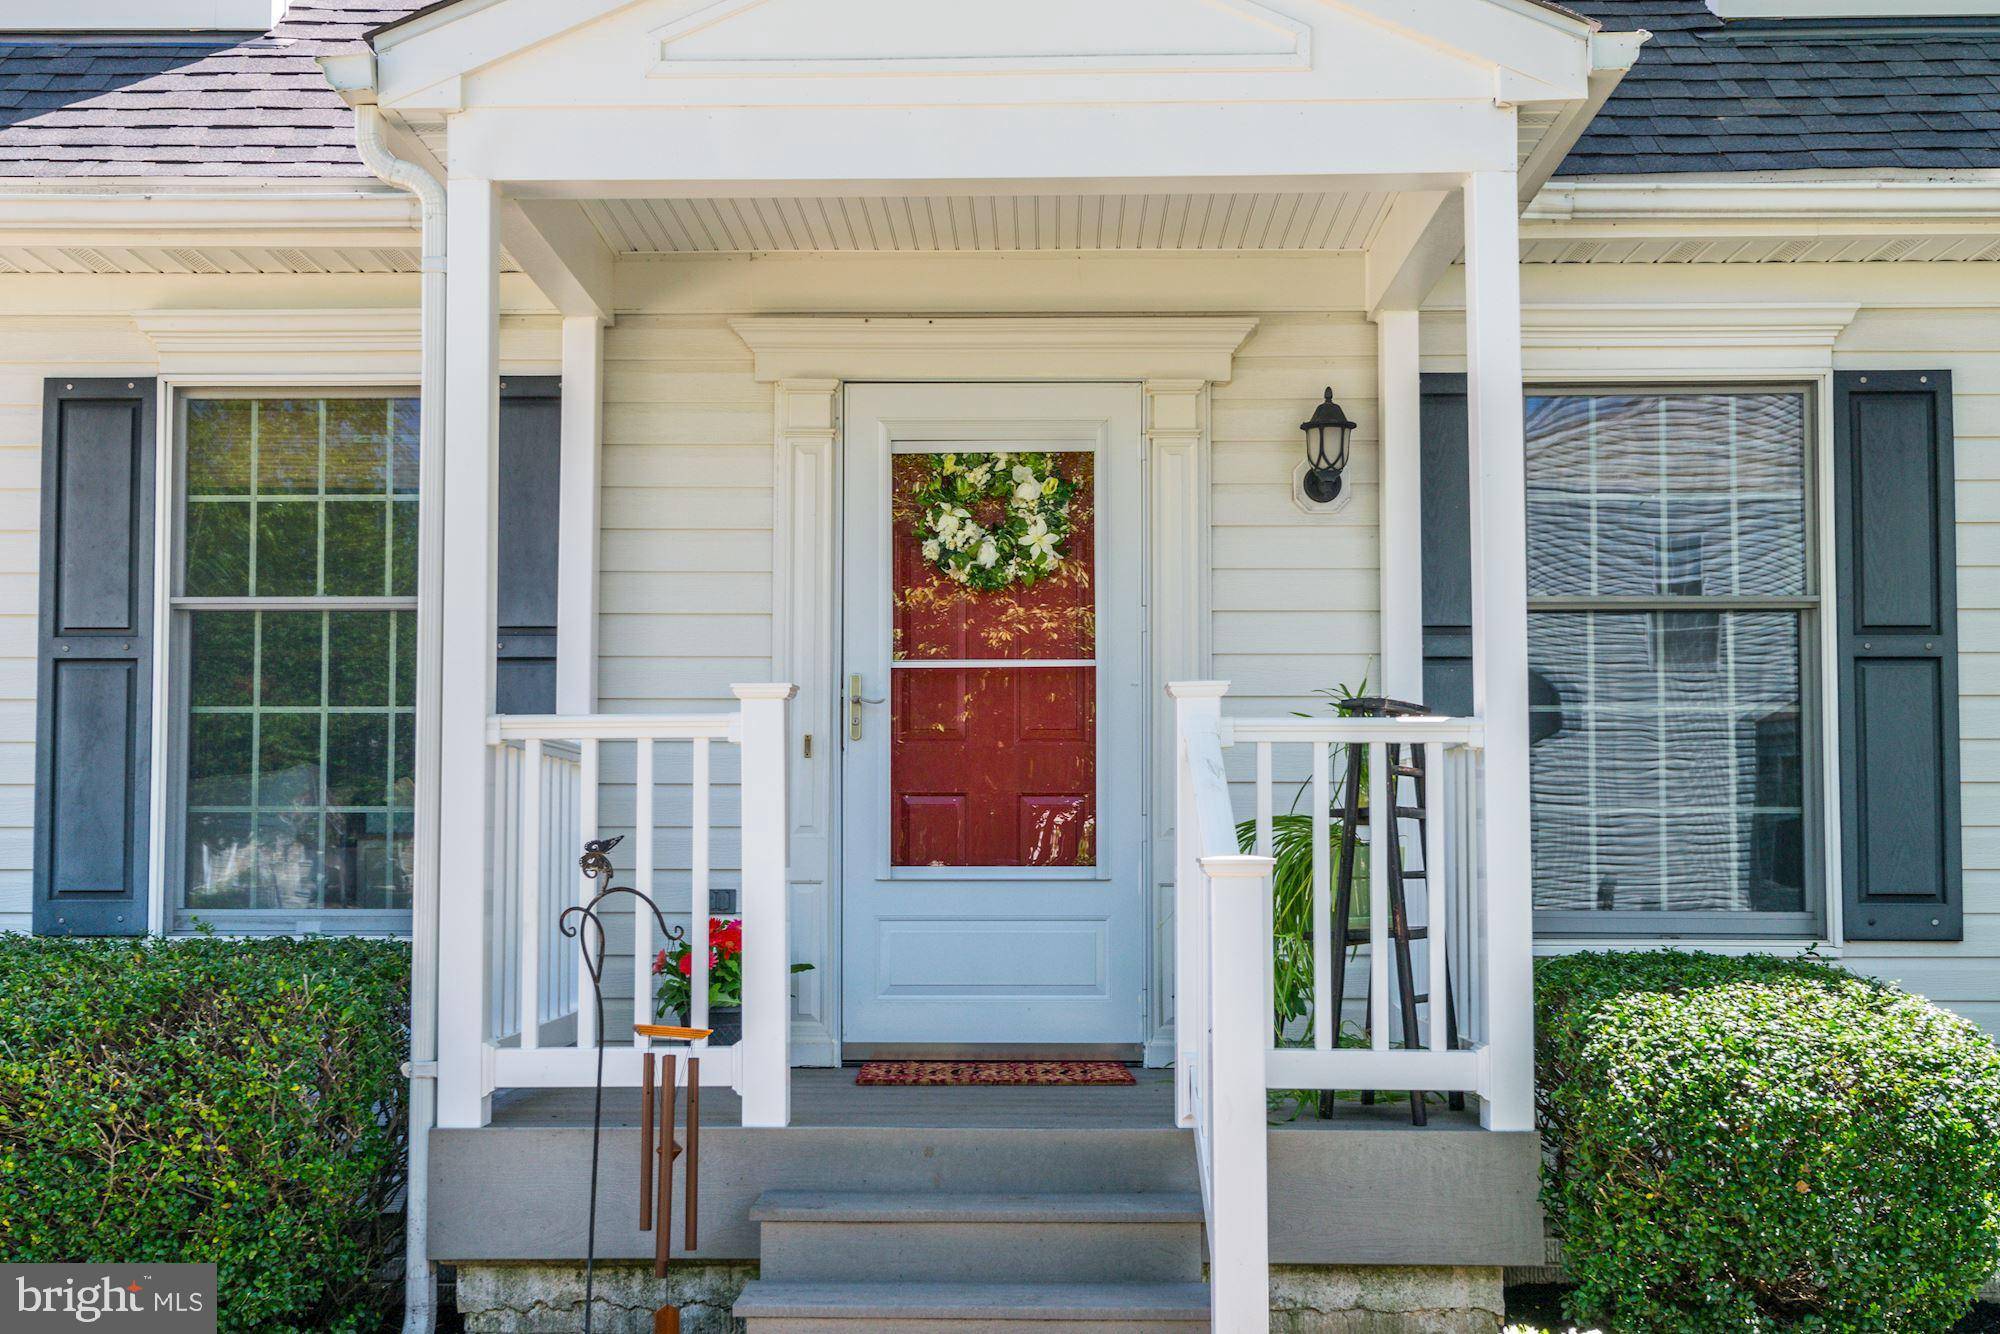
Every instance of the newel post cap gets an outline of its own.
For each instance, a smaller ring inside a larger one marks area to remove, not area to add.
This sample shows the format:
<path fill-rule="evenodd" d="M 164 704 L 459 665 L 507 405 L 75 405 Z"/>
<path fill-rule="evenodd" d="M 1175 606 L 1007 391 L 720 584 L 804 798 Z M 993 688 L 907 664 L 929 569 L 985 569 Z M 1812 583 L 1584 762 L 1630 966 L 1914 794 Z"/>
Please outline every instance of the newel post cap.
<path fill-rule="evenodd" d="M 795 697 L 798 690 L 797 686 L 789 683 L 740 683 L 731 685 L 730 689 L 736 698 L 747 701 L 769 700 L 788 701 Z"/>
<path fill-rule="evenodd" d="M 1231 685 L 1228 681 L 1196 680 L 1169 683 L 1165 688 L 1171 698 L 1178 700 L 1203 699 L 1218 699 L 1227 695 Z"/>

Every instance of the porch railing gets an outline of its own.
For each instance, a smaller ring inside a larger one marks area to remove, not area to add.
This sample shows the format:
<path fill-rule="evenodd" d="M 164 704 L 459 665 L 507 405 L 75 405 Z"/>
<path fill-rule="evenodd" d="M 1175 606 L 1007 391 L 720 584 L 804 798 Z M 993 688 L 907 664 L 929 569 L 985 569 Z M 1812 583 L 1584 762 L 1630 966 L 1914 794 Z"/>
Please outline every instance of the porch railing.
<path fill-rule="evenodd" d="M 700 1044 L 702 1084 L 732 1086 L 743 1099 L 743 1125 L 785 1125 L 789 1118 L 790 969 L 786 873 L 786 714 L 791 685 L 736 685 L 736 711 L 695 715 L 497 715 L 488 720 L 490 821 L 486 1046 L 490 1089 L 591 1086 L 602 1042 L 606 1086 L 637 1086 L 648 1039 L 612 1019 L 602 1034 L 579 940 L 558 929 L 564 909 L 589 903 L 608 883 L 582 875 L 579 861 L 585 841 L 623 832 L 613 882 L 654 898 L 672 916 L 684 901 L 690 969 L 687 1025 L 709 1028 L 710 920 L 715 901 L 718 771 L 734 770 L 741 813 L 734 826 L 740 839 L 738 915 L 742 924 L 742 1032 L 734 1045 Z M 606 984 L 613 984 L 630 958 L 632 1018 L 651 1022 L 657 993 L 650 962 L 664 946 L 651 913 L 622 895 L 604 904 L 603 917 L 617 928 L 605 946 Z M 662 875 L 657 839 L 660 830 L 674 831 L 673 870 Z"/>
<path fill-rule="evenodd" d="M 1222 717 L 1223 682 L 1190 682 L 1169 687 L 1177 703 L 1176 922 L 1177 1116 L 1194 1131 L 1210 1241 L 1213 1319 L 1217 1329 L 1262 1330 L 1268 1325 L 1267 1092 L 1272 1089 L 1486 1092 L 1484 880 L 1478 859 L 1481 728 L 1475 720 L 1437 717 L 1266 719 Z M 1410 776 L 1393 772 L 1385 748 L 1396 745 L 1424 752 L 1428 808 L 1421 848 L 1405 838 L 1403 865 L 1423 869 L 1422 892 L 1410 894 L 1410 926 L 1426 928 L 1412 950 L 1413 989 L 1428 996 L 1416 1041 L 1404 1045 L 1390 1022 L 1395 950 L 1385 947 L 1389 933 L 1392 864 L 1381 839 L 1400 836 L 1410 822 L 1377 816 L 1369 823 L 1366 1043 L 1344 1046 L 1342 1019 L 1349 998 L 1332 993 L 1335 881 L 1331 812 L 1336 761 L 1350 744 L 1367 747 L 1367 808 L 1374 814 L 1414 805 Z M 1274 1033 L 1274 810 L 1279 787 L 1297 786 L 1310 821 L 1311 1045 Z M 1447 991 L 1456 1003 L 1458 1042 L 1450 1044 L 1445 1021 Z M 1247 788 L 1250 810 L 1239 816 L 1232 788 Z M 1230 752 L 1243 756 L 1232 783 Z"/>

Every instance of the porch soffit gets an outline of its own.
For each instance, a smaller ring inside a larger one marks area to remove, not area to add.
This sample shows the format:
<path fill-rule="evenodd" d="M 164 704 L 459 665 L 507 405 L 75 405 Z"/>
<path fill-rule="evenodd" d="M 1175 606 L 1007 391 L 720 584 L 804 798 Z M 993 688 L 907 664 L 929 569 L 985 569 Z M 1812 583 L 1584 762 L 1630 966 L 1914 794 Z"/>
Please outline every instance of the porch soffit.
<path fill-rule="evenodd" d="M 1075 317 L 901 318 L 774 316 L 733 320 L 730 326 L 753 352 L 755 377 L 761 381 L 903 378 L 989 380 L 1015 377 L 1075 380 L 1138 380 L 1225 383 L 1233 377 L 1233 356 L 1256 328 L 1256 319 L 1229 317 Z"/>

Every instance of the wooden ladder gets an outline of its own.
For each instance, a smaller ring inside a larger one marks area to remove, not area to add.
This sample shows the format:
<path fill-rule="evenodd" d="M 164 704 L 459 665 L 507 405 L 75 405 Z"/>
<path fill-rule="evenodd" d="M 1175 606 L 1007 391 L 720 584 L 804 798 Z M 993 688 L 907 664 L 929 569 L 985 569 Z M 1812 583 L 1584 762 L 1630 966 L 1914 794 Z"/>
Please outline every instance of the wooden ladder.
<path fill-rule="evenodd" d="M 1436 988 L 1443 987 L 1447 1047 L 1455 1050 L 1460 1043 L 1448 966 L 1444 977 L 1429 979 L 1429 990 L 1420 994 L 1415 988 L 1411 942 L 1426 939 L 1441 923 L 1410 926 L 1407 885 L 1426 882 L 1434 867 L 1406 867 L 1399 827 L 1405 819 L 1417 823 L 1416 847 L 1427 848 L 1428 789 L 1424 746 L 1389 743 L 1383 752 L 1390 771 L 1385 787 L 1393 813 L 1382 836 L 1371 839 L 1371 855 L 1388 855 L 1389 938 L 1393 941 L 1397 994 L 1404 1048 L 1422 1047 L 1416 1007 L 1429 1007 Z M 1372 943 L 1376 929 L 1372 914 L 1366 926 L 1356 928 L 1352 922 L 1358 828 L 1372 824 L 1370 809 L 1362 804 L 1363 778 L 1369 747 L 1365 742 L 1348 744 L 1340 813 L 1340 856 L 1334 905 L 1331 992 L 1338 1015 L 1344 996 L 1350 947 Z M 1428 716 L 1430 711 L 1420 704 L 1378 697 L 1354 697 L 1338 702 L 1344 717 L 1369 718 Z M 1410 1090 L 1412 1124 L 1427 1124 L 1426 1091 Z M 1464 1093 L 1452 1092 L 1448 1102 L 1453 1111 L 1465 1108 Z M 1414 805 L 1401 804 L 1405 783 L 1413 785 Z M 1361 1090 L 1363 1103 L 1373 1103 L 1374 1090 Z M 1372 977 L 1370 996 L 1364 1012 L 1372 1016 Z M 1321 1095 L 1323 1104 L 1332 1099 L 1330 1093 Z"/>

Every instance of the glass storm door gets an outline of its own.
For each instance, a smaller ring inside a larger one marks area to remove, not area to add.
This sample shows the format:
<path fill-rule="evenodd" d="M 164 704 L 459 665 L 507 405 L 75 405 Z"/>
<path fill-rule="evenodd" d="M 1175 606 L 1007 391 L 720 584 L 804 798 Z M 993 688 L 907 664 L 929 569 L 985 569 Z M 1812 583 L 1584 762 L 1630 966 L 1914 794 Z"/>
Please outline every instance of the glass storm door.
<path fill-rule="evenodd" d="M 847 390 L 844 468 L 843 1030 L 850 1054 L 895 1047 L 1036 1049 L 1133 1046 L 1141 1042 L 1145 948 L 1141 889 L 1142 715 L 1140 394 L 1135 386 L 867 385 Z"/>

